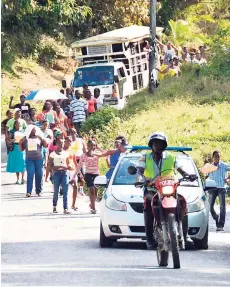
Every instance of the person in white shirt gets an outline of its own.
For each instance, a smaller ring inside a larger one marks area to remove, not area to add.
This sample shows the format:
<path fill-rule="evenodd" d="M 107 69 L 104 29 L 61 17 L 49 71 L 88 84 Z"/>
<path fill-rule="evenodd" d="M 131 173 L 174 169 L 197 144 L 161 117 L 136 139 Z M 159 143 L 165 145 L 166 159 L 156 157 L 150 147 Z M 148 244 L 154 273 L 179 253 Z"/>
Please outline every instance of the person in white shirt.
<path fill-rule="evenodd" d="M 207 62 L 201 55 L 198 51 L 196 54 L 196 56 L 193 60 L 192 63 L 194 63 L 200 65 L 206 64 Z"/>

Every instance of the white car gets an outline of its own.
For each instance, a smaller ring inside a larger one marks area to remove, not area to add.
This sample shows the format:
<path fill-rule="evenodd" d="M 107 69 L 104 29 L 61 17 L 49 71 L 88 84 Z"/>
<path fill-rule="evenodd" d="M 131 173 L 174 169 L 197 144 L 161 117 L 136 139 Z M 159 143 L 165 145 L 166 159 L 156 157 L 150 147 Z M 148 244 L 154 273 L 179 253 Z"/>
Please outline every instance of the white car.
<path fill-rule="evenodd" d="M 95 184 L 98 186 L 105 187 L 105 189 L 100 207 L 100 247 L 110 247 L 117 239 L 126 238 L 136 238 L 145 239 L 145 233 L 143 209 L 143 190 L 134 186 L 134 182 L 136 181 L 136 175 L 129 175 L 127 169 L 130 165 L 137 165 L 142 154 L 140 153 L 129 153 L 120 159 L 115 169 L 112 177 L 108 185 L 105 176 L 98 176 L 95 180 Z M 198 178 L 195 182 L 183 182 L 182 185 L 178 187 L 178 193 L 184 196 L 187 202 L 188 216 L 188 233 L 197 249 L 207 249 L 208 247 L 209 204 L 206 193 L 196 166 L 194 162 L 190 156 L 182 153 L 178 153 L 177 157 L 183 167 L 184 170 L 191 174 L 197 174 Z M 215 187 L 212 181 L 206 184 L 208 184 L 210 188 Z"/>

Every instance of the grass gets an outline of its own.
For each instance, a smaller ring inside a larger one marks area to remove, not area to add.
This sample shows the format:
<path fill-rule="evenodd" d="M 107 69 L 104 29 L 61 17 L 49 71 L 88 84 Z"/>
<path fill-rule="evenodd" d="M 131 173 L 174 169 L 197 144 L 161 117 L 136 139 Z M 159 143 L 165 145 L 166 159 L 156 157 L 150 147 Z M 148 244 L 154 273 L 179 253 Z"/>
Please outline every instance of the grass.
<path fill-rule="evenodd" d="M 191 154 L 200 167 L 205 159 L 213 150 L 217 149 L 222 152 L 223 160 L 230 162 L 230 88 L 227 81 L 216 80 L 210 77 L 204 77 L 202 76 L 198 79 L 194 77 L 192 73 L 189 73 L 179 79 L 171 78 L 165 79 L 157 90 L 153 96 L 146 91 L 143 91 L 133 96 L 129 99 L 125 109 L 121 111 L 120 116 L 123 120 L 119 129 L 124 132 L 128 129 L 132 129 L 132 133 L 127 135 L 131 144 L 146 144 L 150 134 L 155 131 L 163 131 L 168 135 L 169 145 L 190 146 L 194 149 Z"/>

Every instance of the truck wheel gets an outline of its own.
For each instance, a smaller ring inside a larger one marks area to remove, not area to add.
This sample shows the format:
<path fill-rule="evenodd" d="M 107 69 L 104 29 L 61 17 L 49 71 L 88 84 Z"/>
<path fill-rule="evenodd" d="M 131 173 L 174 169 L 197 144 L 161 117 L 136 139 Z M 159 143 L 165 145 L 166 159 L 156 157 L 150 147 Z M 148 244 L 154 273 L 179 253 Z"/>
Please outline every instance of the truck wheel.
<path fill-rule="evenodd" d="M 107 247 L 112 247 L 113 243 L 117 240 L 114 239 L 111 239 L 105 236 L 102 225 L 102 223 L 100 223 L 100 247 L 104 248 Z"/>
<path fill-rule="evenodd" d="M 176 223 L 174 214 L 170 213 L 168 216 L 168 225 L 170 238 L 171 246 L 173 261 L 174 269 L 179 269 L 180 267 L 179 249 L 179 244 L 176 227 Z"/>
<path fill-rule="evenodd" d="M 207 228 L 204 236 L 203 239 L 199 240 L 201 239 L 193 239 L 194 244 L 197 249 L 203 250 L 207 250 L 208 248 L 208 226 L 207 224 Z"/>

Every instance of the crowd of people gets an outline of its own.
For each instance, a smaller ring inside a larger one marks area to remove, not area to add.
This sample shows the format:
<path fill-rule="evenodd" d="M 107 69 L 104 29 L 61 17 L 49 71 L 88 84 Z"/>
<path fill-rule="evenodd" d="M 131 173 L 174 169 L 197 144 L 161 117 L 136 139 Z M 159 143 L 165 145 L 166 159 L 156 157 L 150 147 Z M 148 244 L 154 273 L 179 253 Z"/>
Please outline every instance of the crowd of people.
<path fill-rule="evenodd" d="M 187 46 L 184 46 L 181 50 L 179 49 L 170 42 L 169 41 L 166 45 L 162 44 L 158 39 L 157 42 L 159 49 L 159 64 L 157 68 L 157 69 L 159 73 L 159 80 L 163 79 L 165 75 L 174 76 L 179 77 L 181 74 L 180 66 L 185 63 L 190 64 L 195 64 L 199 66 L 203 65 L 207 63 L 206 56 L 206 46 L 201 46 L 200 45 L 198 49 L 190 49 L 189 50 Z"/>
<path fill-rule="evenodd" d="M 2 123 L 2 131 L 5 135 L 8 157 L 6 171 L 17 175 L 15 184 L 26 184 L 26 197 L 30 197 L 33 190 L 33 183 L 35 180 L 35 192 L 37 196 L 41 196 L 43 189 L 43 182 L 51 182 L 53 186 L 53 212 L 57 213 L 57 204 L 59 196 L 63 195 L 63 204 L 64 214 L 70 213 L 68 206 L 68 192 L 70 184 L 73 191 L 71 208 L 75 211 L 79 210 L 76 204 L 77 196 L 84 196 L 84 184 L 87 188 L 90 201 L 90 210 L 92 214 L 96 213 L 96 209 L 95 204 L 97 196 L 97 190 L 94 184 L 94 179 L 99 173 L 99 159 L 105 157 L 108 166 L 107 179 L 109 180 L 121 154 L 125 152 L 126 140 L 123 136 L 119 136 L 115 139 L 113 149 L 107 150 L 102 150 L 94 137 L 89 137 L 83 138 L 81 134 L 81 129 L 82 125 L 87 118 L 97 110 L 101 108 L 101 102 L 96 100 L 100 97 L 100 89 L 95 89 L 93 98 L 86 84 L 82 94 L 77 90 L 73 96 L 72 89 L 66 88 L 66 99 L 54 101 L 47 100 L 44 105 L 41 112 L 37 113 L 36 109 L 25 103 L 25 95 L 20 95 L 20 104 L 12 105 L 13 97 L 10 98 L 9 109 L 6 114 L 7 118 Z M 25 171 L 27 174 L 27 179 L 25 182 Z M 13 113 L 10 109 L 14 109 Z"/>

